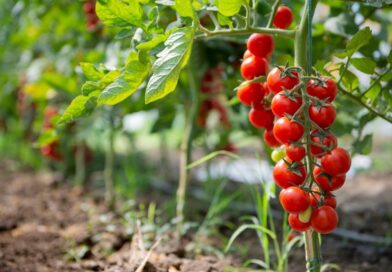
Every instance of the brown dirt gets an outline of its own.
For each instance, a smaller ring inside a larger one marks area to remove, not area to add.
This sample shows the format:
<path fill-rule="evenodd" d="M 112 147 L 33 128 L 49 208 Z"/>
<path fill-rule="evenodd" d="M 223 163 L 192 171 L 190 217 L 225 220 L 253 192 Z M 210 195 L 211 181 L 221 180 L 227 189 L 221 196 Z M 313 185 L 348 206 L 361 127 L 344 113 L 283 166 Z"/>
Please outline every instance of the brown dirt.
<path fill-rule="evenodd" d="M 84 196 L 80 190 L 67 187 L 55 182 L 52 175 L 25 171 L 16 173 L 0 168 L 0 272 L 45 271 L 135 271 L 144 262 L 144 268 L 139 271 L 200 272 L 212 272 L 223 271 L 226 266 L 236 266 L 240 263 L 237 259 L 195 255 L 191 256 L 186 255 L 185 249 L 192 239 L 179 241 L 171 237 L 165 237 L 150 253 L 148 249 L 152 245 L 144 246 L 142 236 L 137 230 L 133 236 L 128 235 L 115 215 L 106 211 L 102 204 L 91 197 Z M 340 226 L 357 232 L 380 236 L 391 235 L 392 205 L 392 190 L 391 175 L 367 175 L 357 178 L 338 192 L 337 197 L 339 204 Z M 323 257 L 325 262 L 336 263 L 346 272 L 359 271 L 363 272 L 392 271 L 392 251 L 391 247 L 363 242 L 356 242 L 334 235 L 323 236 Z M 289 272 L 304 271 L 304 259 L 303 248 L 297 248 L 291 253 Z M 254 237 L 248 239 L 246 234 L 240 242 L 245 246 L 249 246 L 252 257 L 260 257 L 261 247 L 253 247 Z"/>
<path fill-rule="evenodd" d="M 184 251 L 185 241 L 173 243 L 175 239 L 162 241 L 151 253 L 143 247 L 141 235 L 133 235 L 133 239 L 127 237 L 121 224 L 116 223 L 114 215 L 107 212 L 101 204 L 94 202 L 92 198 L 83 197 L 80 190 L 62 186 L 53 181 L 53 176 L 47 174 L 27 172 L 12 173 L 0 167 L 0 272 L 10 272 L 81 271 L 136 271 L 139 266 L 145 262 L 144 269 L 139 271 L 202 272 L 217 272 L 234 263 L 230 258 L 220 259 L 214 257 L 198 256 L 191 258 L 184 258 Z M 70 255 L 75 256 L 71 261 L 65 257 Z M 98 223 L 102 221 L 108 221 L 107 225 Z M 107 231 L 110 224 L 114 230 Z M 79 253 L 85 249 L 85 253 Z"/>

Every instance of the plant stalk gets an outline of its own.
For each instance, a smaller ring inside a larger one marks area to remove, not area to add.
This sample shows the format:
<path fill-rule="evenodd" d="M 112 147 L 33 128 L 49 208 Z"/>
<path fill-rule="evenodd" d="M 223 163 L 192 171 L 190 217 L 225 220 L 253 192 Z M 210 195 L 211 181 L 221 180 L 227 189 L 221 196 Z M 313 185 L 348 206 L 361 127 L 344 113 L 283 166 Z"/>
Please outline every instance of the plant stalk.
<path fill-rule="evenodd" d="M 185 101 L 185 123 L 184 132 L 180 146 L 180 155 L 179 178 L 179 185 L 177 191 L 177 204 L 176 208 L 177 222 L 177 233 L 178 235 L 182 234 L 184 219 L 185 221 L 184 212 L 186 198 L 186 194 L 188 183 L 188 171 L 187 167 L 191 157 L 192 136 L 196 117 L 198 108 L 198 91 L 196 82 L 193 74 L 194 70 L 191 63 L 187 67 L 187 75 L 189 83 L 190 96 L 189 101 Z"/>
<path fill-rule="evenodd" d="M 113 178 L 114 168 L 114 122 L 113 111 L 111 108 L 109 111 L 109 131 L 107 147 L 105 157 L 104 179 L 105 181 L 105 201 L 109 208 L 113 210 L 115 202 L 114 185 L 114 176 Z"/>
<path fill-rule="evenodd" d="M 310 23 L 312 18 L 309 18 L 309 13 L 314 14 L 313 13 L 318 1 L 306 0 L 304 13 L 295 37 L 295 65 L 303 68 L 307 75 L 311 75 L 311 66 L 307 54 L 311 48 L 308 48 L 308 29 L 312 26 L 308 24 Z M 306 266 L 307 272 L 320 272 L 321 262 L 321 253 L 319 243 L 318 234 L 311 230 L 304 232 L 305 246 Z M 301 90 L 304 106 L 304 132 L 306 136 L 306 160 L 308 177 L 312 175 L 313 169 L 313 158 L 310 152 L 311 139 L 310 138 L 311 124 L 308 111 L 310 103 L 309 99 L 306 95 L 305 86 Z M 311 179 L 307 178 L 308 182 L 312 183 Z M 313 9 L 309 12 L 309 8 Z"/>

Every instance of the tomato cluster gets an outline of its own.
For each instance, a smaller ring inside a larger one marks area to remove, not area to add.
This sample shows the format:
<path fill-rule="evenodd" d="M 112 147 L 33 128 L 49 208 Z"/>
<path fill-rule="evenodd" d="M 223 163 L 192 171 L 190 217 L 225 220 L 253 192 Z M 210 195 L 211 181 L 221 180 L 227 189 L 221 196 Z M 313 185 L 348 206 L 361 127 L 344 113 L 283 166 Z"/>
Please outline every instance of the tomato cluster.
<path fill-rule="evenodd" d="M 224 72 L 224 68 L 221 64 L 216 66 L 208 69 L 204 74 L 201 81 L 200 90 L 202 98 L 199 108 L 197 119 L 197 123 L 199 127 L 205 129 L 207 126 L 207 120 L 211 113 L 215 112 L 218 116 L 221 126 L 225 132 L 221 141 L 221 146 L 218 148 L 231 152 L 235 152 L 237 149 L 235 145 L 229 141 L 228 136 L 229 130 L 231 127 L 231 123 L 230 121 L 227 107 L 225 105 L 224 85 L 222 81 L 222 77 Z"/>
<path fill-rule="evenodd" d="M 255 127 L 264 129 L 264 142 L 274 150 L 271 155 L 276 164 L 273 170 L 273 177 L 276 184 L 282 189 L 279 195 L 279 199 L 283 207 L 289 214 L 289 224 L 294 230 L 305 231 L 311 228 L 320 233 L 329 233 L 335 229 L 338 223 L 338 216 L 336 212 L 336 200 L 332 192 L 338 189 L 344 184 L 346 176 L 351 164 L 351 158 L 347 151 L 337 145 L 337 140 L 330 129 L 336 117 L 336 110 L 332 103 L 337 94 L 337 85 L 332 79 L 318 75 L 313 77 L 305 76 L 301 68 L 279 66 L 272 69 L 268 72 L 268 59 L 274 50 L 274 41 L 272 36 L 264 34 L 252 34 L 248 40 L 243 62 L 241 66 L 241 73 L 246 81 L 239 86 L 237 94 L 239 100 L 245 105 L 251 107 L 249 114 L 249 121 Z M 266 78 L 265 84 L 261 81 Z"/>
<path fill-rule="evenodd" d="M 83 10 L 86 15 L 87 18 L 86 23 L 87 29 L 91 31 L 96 29 L 97 26 L 99 22 L 99 19 L 95 11 L 95 0 L 87 0 L 83 5 Z"/>

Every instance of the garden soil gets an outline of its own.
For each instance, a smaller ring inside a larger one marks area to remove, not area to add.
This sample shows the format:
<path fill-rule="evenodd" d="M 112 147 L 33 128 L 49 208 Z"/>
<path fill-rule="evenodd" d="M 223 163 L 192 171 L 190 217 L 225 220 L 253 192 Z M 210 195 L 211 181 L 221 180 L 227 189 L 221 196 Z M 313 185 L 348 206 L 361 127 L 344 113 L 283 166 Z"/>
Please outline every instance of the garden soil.
<path fill-rule="evenodd" d="M 26 171 L 10 171 L 9 167 L 0 166 L 0 272 L 93 271 L 134 271 L 205 272 L 224 271 L 228 267 L 238 267 L 241 262 L 239 258 L 229 256 L 222 258 L 192 254 L 190 258 L 185 246 L 192 242 L 190 237 L 179 241 L 173 237 L 155 241 L 148 245 L 144 244 L 142 226 L 136 225 L 133 236 L 129 236 L 114 214 L 108 212 L 102 202 L 95 197 L 82 194 L 81 190 L 64 186 L 51 174 Z M 351 192 L 343 189 L 338 195 L 341 200 L 341 227 L 378 236 L 392 235 L 390 227 L 392 218 L 392 184 L 389 176 L 363 177 L 357 181 Z M 330 234 L 323 242 L 323 256 L 325 261 L 338 264 L 344 272 L 358 271 L 385 272 L 392 271 L 392 249 L 386 245 L 354 241 Z M 303 249 L 295 249 L 290 258 L 290 272 L 304 271 Z M 256 258 L 261 248 L 249 246 Z M 247 243 L 245 235 L 243 242 Z"/>

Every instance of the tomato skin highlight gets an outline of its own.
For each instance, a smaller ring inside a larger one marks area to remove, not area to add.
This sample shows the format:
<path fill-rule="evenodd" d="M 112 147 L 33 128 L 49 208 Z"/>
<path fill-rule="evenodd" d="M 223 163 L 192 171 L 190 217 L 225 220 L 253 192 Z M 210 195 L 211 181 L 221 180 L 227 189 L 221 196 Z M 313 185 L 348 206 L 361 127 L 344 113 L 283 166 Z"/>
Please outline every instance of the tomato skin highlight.
<path fill-rule="evenodd" d="M 271 147 L 279 147 L 281 145 L 278 140 L 274 137 L 273 132 L 272 130 L 265 130 L 263 136 L 263 138 L 266 144 Z"/>
<path fill-rule="evenodd" d="M 264 104 L 258 103 L 254 104 L 248 115 L 249 120 L 254 127 L 259 128 L 264 128 L 268 130 L 269 130 L 273 127 L 274 117 L 274 116 L 271 110 L 266 110 L 263 105 Z"/>
<path fill-rule="evenodd" d="M 306 151 L 304 147 L 300 146 L 296 146 L 296 145 L 291 144 L 286 146 L 286 151 L 287 157 L 288 157 L 293 161 L 298 161 L 302 160 L 305 156 L 306 155 Z"/>
<path fill-rule="evenodd" d="M 302 184 L 305 180 L 306 176 L 306 172 L 305 168 L 303 164 L 298 168 L 300 175 L 297 174 L 290 170 L 284 160 L 279 160 L 281 161 L 278 161 L 273 169 L 273 177 L 276 184 L 282 188 L 287 188 L 291 186 L 297 186 Z"/>
<path fill-rule="evenodd" d="M 292 11 L 289 7 L 285 6 L 280 6 L 277 10 L 273 21 L 273 25 L 276 27 L 281 29 L 285 29 L 289 27 L 293 21 L 293 15 Z"/>
<path fill-rule="evenodd" d="M 248 50 L 246 50 L 243 55 L 243 60 L 244 60 L 254 55 Z"/>
<path fill-rule="evenodd" d="M 351 160 L 350 156 L 346 150 L 342 148 L 338 147 L 337 147 L 328 154 L 324 155 L 321 159 L 321 165 L 326 173 L 332 176 L 335 176 L 347 173 L 349 170 L 351 166 Z"/>
<path fill-rule="evenodd" d="M 282 92 L 284 87 L 286 90 L 290 90 L 300 83 L 298 72 L 294 71 L 291 72 L 293 77 L 291 77 L 287 75 L 283 77 L 281 77 L 282 72 L 279 68 L 275 67 L 270 72 L 267 77 L 267 83 L 269 90 L 276 94 L 280 92 Z M 280 66 L 281 69 L 284 69 L 284 66 Z"/>
<path fill-rule="evenodd" d="M 263 85 L 259 83 L 251 83 L 253 84 L 249 84 L 242 86 L 239 87 L 237 92 L 237 96 L 240 101 L 245 105 L 250 106 L 254 103 L 260 102 L 263 99 L 265 92 Z"/>
<path fill-rule="evenodd" d="M 321 77 L 321 79 L 325 81 L 325 86 L 320 85 L 316 80 L 310 80 L 307 84 L 306 90 L 309 95 L 314 96 L 320 99 L 321 100 L 328 99 L 325 101 L 330 102 L 331 102 L 336 98 L 338 91 L 338 89 L 334 80 L 330 78 L 326 77 Z"/>
<path fill-rule="evenodd" d="M 344 183 L 346 178 L 346 174 L 335 175 L 337 176 L 331 176 L 325 173 L 323 169 L 317 166 L 316 166 L 313 171 L 313 175 L 317 183 L 323 190 L 328 192 L 337 190 L 338 189 L 342 187 Z"/>
<path fill-rule="evenodd" d="M 273 133 L 276 139 L 282 144 L 290 144 L 291 142 L 295 142 L 302 138 L 304 132 L 303 127 L 302 125 L 294 121 L 290 120 L 286 117 L 280 117 L 275 123 L 273 127 Z"/>
<path fill-rule="evenodd" d="M 250 36 L 247 42 L 247 48 L 254 56 L 261 57 L 266 57 L 270 55 L 274 49 L 275 46 L 273 37 L 271 35 L 265 34 L 255 33 Z"/>
<path fill-rule="evenodd" d="M 302 103 L 302 98 L 300 97 L 295 97 L 294 101 L 287 97 L 284 91 L 281 91 L 273 97 L 271 104 L 271 109 L 273 112 L 275 116 L 280 117 L 286 116 L 286 114 L 293 115 L 295 114 L 297 110 L 301 107 Z"/>
<path fill-rule="evenodd" d="M 337 227 L 338 223 L 338 216 L 334 208 L 324 205 L 313 210 L 313 211 L 310 222 L 313 229 L 318 232 L 322 234 L 326 234 L 330 233 Z"/>
<path fill-rule="evenodd" d="M 289 214 L 288 221 L 289 224 L 292 229 L 301 232 L 303 232 L 309 229 L 311 225 L 310 221 L 306 223 L 301 222 L 299 219 L 299 214 Z"/>
<path fill-rule="evenodd" d="M 281 204 L 285 211 L 289 212 L 290 213 L 297 214 L 307 210 L 310 205 L 310 200 L 308 194 L 304 191 L 298 187 L 292 186 L 282 190 L 279 195 L 279 199 Z"/>
<path fill-rule="evenodd" d="M 266 59 L 262 57 L 252 56 L 251 56 L 243 60 L 240 69 L 241 69 L 241 73 L 244 79 L 249 80 L 259 76 L 263 76 L 267 74 L 268 70 L 268 63 Z"/>
<path fill-rule="evenodd" d="M 330 104 L 326 105 L 328 106 L 323 106 L 319 109 L 315 106 L 313 106 L 313 105 L 309 107 L 309 113 L 310 119 L 316 123 L 319 126 L 324 129 L 329 127 L 332 125 L 336 118 L 336 110 L 334 106 Z"/>
<path fill-rule="evenodd" d="M 326 131 L 326 135 L 322 136 L 321 137 L 321 132 L 316 129 L 311 131 L 310 135 L 311 137 L 311 141 L 318 144 L 323 145 L 323 146 L 332 150 L 333 149 L 337 146 L 337 138 L 333 135 L 331 131 Z M 316 157 L 319 158 L 328 153 L 330 153 L 325 151 L 324 152 L 323 148 L 314 144 L 311 144 L 311 154 Z"/>

